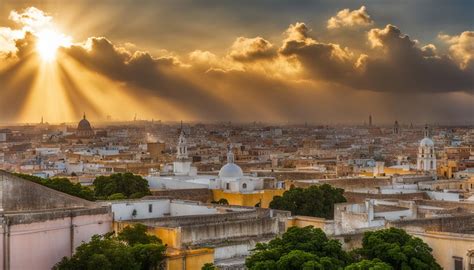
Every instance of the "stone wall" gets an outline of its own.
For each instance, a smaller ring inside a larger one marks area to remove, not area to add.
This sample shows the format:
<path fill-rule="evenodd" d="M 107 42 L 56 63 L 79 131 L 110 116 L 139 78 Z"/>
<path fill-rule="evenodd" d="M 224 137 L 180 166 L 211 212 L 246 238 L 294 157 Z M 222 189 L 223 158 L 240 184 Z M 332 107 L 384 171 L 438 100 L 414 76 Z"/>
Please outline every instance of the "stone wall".
<path fill-rule="evenodd" d="M 214 223 L 185 226 L 181 227 L 181 240 L 184 245 L 212 244 L 217 242 L 226 241 L 243 237 L 246 238 L 253 239 L 270 235 L 275 235 L 279 233 L 279 225 L 276 219 L 272 218 L 261 218 L 259 219 L 252 219 L 233 221 L 229 221 Z"/>
<path fill-rule="evenodd" d="M 396 221 L 388 222 L 386 226 L 389 227 L 395 227 L 402 228 L 406 230 L 417 232 L 432 231 L 445 232 L 460 233 L 472 231 L 474 230 L 474 214 L 469 214 L 467 215 L 456 216 L 446 217 L 439 217 L 429 218 L 410 220 L 400 220 Z"/>
<path fill-rule="evenodd" d="M 429 198 L 425 192 L 408 193 L 400 194 L 377 194 L 367 193 L 353 192 L 347 191 L 349 192 L 344 192 L 344 196 L 347 200 L 347 202 L 354 203 L 359 203 L 363 202 L 367 199 L 381 199 L 392 200 L 390 199 L 397 200 L 410 200 L 425 199 L 429 199 Z"/>
<path fill-rule="evenodd" d="M 213 197 L 212 192 L 212 191 L 206 188 L 200 188 L 198 189 L 191 189 L 169 190 L 156 190 L 152 191 L 152 195 L 154 196 L 167 197 L 174 199 L 187 200 L 198 201 L 207 203 L 211 202 Z"/>

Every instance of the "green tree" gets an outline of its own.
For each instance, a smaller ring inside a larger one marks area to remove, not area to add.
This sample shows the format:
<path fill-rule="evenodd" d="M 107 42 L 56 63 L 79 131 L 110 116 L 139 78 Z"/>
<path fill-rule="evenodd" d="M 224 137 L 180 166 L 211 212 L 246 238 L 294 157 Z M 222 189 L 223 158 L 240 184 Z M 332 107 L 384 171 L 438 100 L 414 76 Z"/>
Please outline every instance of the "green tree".
<path fill-rule="evenodd" d="M 436 262 L 432 254 L 432 249 L 419 238 L 411 236 L 401 229 L 395 228 L 389 228 L 389 229 L 367 232 L 364 235 L 362 246 L 358 251 L 360 255 L 367 259 L 378 259 L 391 265 L 396 270 L 436 270 L 441 268 Z"/>
<path fill-rule="evenodd" d="M 143 196 L 151 194 L 149 189 L 147 180 L 138 175 L 135 175 L 131 173 L 120 173 L 116 174 L 113 174 L 109 176 L 100 176 L 95 179 L 93 183 L 96 197 L 107 197 L 117 193 L 121 193 L 129 199 L 133 194 L 133 198 L 138 198 L 139 195 Z"/>
<path fill-rule="evenodd" d="M 124 194 L 120 193 L 115 193 L 107 197 L 107 200 L 120 200 L 127 199 L 127 198 Z"/>
<path fill-rule="evenodd" d="M 160 239 L 155 236 L 146 235 L 146 226 L 141 224 L 137 224 L 126 228 L 115 237 L 111 234 L 107 234 L 103 236 L 94 235 L 89 243 L 84 243 L 77 248 L 75 254 L 71 257 L 65 257 L 52 268 L 56 270 L 85 270 L 99 269 L 122 270 L 120 269 L 145 270 L 156 269 L 163 261 L 165 257 L 166 246 L 162 244 Z"/>
<path fill-rule="evenodd" d="M 147 226 L 146 226 L 142 224 L 138 223 L 133 226 L 129 226 L 124 228 L 117 236 L 118 239 L 127 243 L 128 245 L 133 246 L 137 244 L 147 244 L 156 243 L 160 244 L 162 243 L 160 239 L 156 236 L 147 234 Z"/>
<path fill-rule="evenodd" d="M 202 270 L 218 270 L 213 263 L 207 263 L 203 265 L 201 269 Z"/>
<path fill-rule="evenodd" d="M 132 253 L 135 259 L 140 265 L 140 269 L 144 270 L 157 269 L 161 262 L 165 259 L 165 255 L 166 247 L 162 245 L 160 240 L 160 243 L 141 244 L 137 244 L 132 247 Z"/>
<path fill-rule="evenodd" d="M 133 269 L 140 270 L 140 264 L 135 259 L 132 253 L 132 249 L 125 244 L 118 241 L 112 238 L 106 238 L 102 236 L 94 235 L 89 243 L 84 243 L 77 248 L 75 254 L 69 258 L 65 257 L 57 264 L 52 268 L 56 270 L 76 270 L 109 269 L 120 270 Z"/>
<path fill-rule="evenodd" d="M 359 262 L 351 264 L 351 265 L 345 267 L 344 270 L 393 270 L 393 269 L 389 264 L 385 263 L 378 259 L 373 259 L 375 260 L 363 260 Z"/>
<path fill-rule="evenodd" d="M 299 215 L 319 217 L 330 219 L 333 219 L 334 204 L 338 203 L 347 202 L 343 195 L 344 190 L 339 188 L 334 188 L 327 184 L 317 186 L 311 186 L 305 189 L 301 188 L 293 188 L 283 193 L 283 196 L 275 196 L 270 204 L 270 208 L 291 211 L 292 215 Z"/>
<path fill-rule="evenodd" d="M 275 238 L 267 244 L 263 243 L 257 244 L 251 255 L 246 260 L 246 267 L 253 270 L 258 269 L 337 269 L 343 267 L 351 260 L 349 255 L 343 250 L 341 244 L 336 240 L 329 240 L 321 229 L 310 226 L 304 228 L 292 227 L 280 237 Z"/>

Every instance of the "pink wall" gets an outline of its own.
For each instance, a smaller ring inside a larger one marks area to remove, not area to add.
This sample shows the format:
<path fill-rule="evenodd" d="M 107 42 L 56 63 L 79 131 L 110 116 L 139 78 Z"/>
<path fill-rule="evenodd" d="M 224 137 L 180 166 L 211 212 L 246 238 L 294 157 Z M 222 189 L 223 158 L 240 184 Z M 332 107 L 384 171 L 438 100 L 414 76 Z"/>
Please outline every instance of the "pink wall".
<path fill-rule="evenodd" d="M 71 255 L 71 217 L 35 223 L 12 225 L 10 229 L 10 269 L 49 269 L 62 259 L 62 257 Z M 87 242 L 93 234 L 103 234 L 112 230 L 112 218 L 111 214 L 102 214 L 100 215 L 90 215 L 80 216 L 72 218 L 72 222 L 74 225 L 74 248 L 80 245 L 83 241 Z M 2 262 L 1 267 L 4 267 Z"/>

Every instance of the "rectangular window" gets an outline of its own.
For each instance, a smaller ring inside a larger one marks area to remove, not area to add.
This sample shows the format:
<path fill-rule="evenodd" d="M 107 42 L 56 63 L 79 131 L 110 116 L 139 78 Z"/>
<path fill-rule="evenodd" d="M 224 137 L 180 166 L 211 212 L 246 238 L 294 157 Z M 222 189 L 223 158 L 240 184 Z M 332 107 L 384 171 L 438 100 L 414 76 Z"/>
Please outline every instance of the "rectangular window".
<path fill-rule="evenodd" d="M 153 210 L 153 206 L 154 205 L 150 204 L 148 206 L 149 213 L 151 213 Z"/>
<path fill-rule="evenodd" d="M 460 257 L 453 256 L 454 264 L 454 270 L 463 270 L 463 259 Z"/>

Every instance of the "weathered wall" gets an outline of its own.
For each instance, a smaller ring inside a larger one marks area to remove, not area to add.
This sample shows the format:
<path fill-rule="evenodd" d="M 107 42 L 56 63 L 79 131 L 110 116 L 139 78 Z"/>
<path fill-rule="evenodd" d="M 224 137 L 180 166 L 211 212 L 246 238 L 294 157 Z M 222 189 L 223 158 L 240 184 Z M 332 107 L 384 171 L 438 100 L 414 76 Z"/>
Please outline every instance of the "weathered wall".
<path fill-rule="evenodd" d="M 92 206 L 94 206 L 94 203 L 54 190 L 27 180 L 22 179 L 7 173 L 0 171 L 0 183 L 1 207 L 5 212 L 14 211 L 28 211 L 45 209 L 70 208 Z"/>
<path fill-rule="evenodd" d="M 345 198 L 346 198 L 347 202 L 354 203 L 361 203 L 365 201 L 367 199 L 383 199 L 392 200 L 390 199 L 399 200 L 410 200 L 425 199 L 429 199 L 425 192 L 410 193 L 400 194 L 379 194 L 365 193 L 351 192 L 347 191 L 343 193 Z"/>
<path fill-rule="evenodd" d="M 3 250 L 8 249 L 10 261 L 10 269 L 49 269 L 58 262 L 65 256 L 70 256 L 72 251 L 84 241 L 89 241 L 91 236 L 95 234 L 103 234 L 111 231 L 112 225 L 112 218 L 111 214 L 102 214 L 104 215 L 80 216 L 58 219 L 54 219 L 42 222 L 12 225 L 8 228 L 10 231 L 10 236 L 8 240 L 4 242 Z M 7 229 L 5 225 L 2 230 Z"/>
<path fill-rule="evenodd" d="M 468 215 L 455 216 L 445 217 L 441 217 L 427 218 L 411 220 L 406 220 L 392 221 L 387 223 L 387 227 L 395 227 L 402 228 L 406 230 L 421 232 L 428 231 L 451 232 L 465 232 L 474 230 L 474 217 L 473 213 Z"/>
<path fill-rule="evenodd" d="M 209 224 L 204 224 L 182 227 L 181 239 L 182 243 L 192 245 L 210 243 L 220 241 L 228 240 L 229 238 L 248 237 L 252 238 L 259 237 L 271 234 L 277 234 L 279 230 L 277 219 L 267 218 L 262 219 L 246 220 Z"/>
<path fill-rule="evenodd" d="M 323 218 L 314 217 L 306 216 L 294 216 L 290 218 L 289 218 L 287 223 L 287 227 L 295 226 L 298 227 L 302 228 L 308 226 L 312 226 L 315 228 L 319 228 L 323 230 L 327 235 L 333 235 L 334 233 L 334 221 L 332 220 L 327 220 Z"/>

